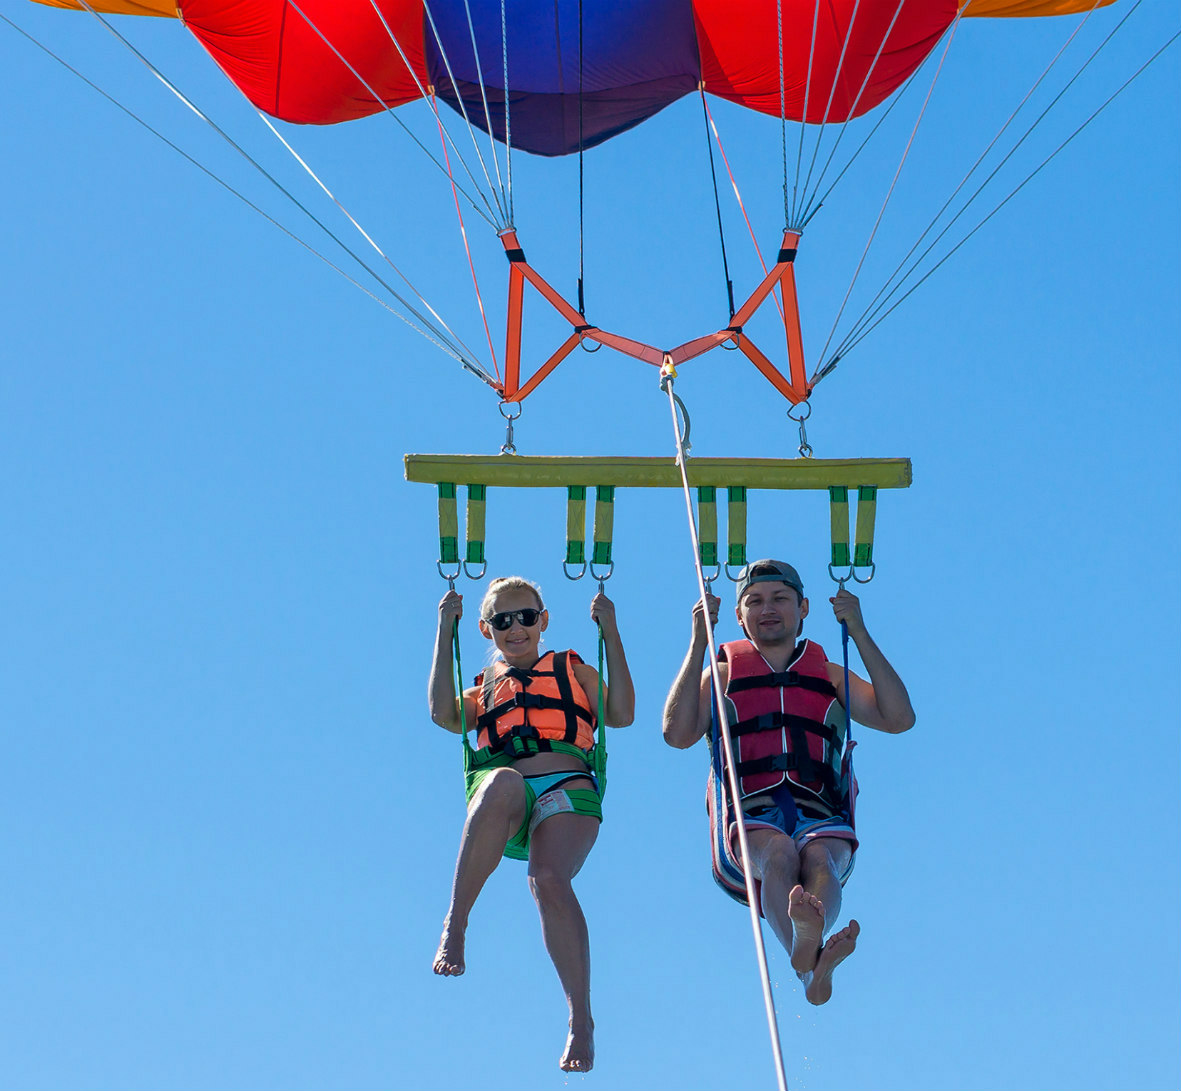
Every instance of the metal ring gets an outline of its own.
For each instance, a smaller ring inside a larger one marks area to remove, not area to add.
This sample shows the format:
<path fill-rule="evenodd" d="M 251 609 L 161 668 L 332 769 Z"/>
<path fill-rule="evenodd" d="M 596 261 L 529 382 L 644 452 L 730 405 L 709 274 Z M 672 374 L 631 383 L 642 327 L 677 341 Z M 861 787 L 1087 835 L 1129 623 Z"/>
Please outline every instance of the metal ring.
<path fill-rule="evenodd" d="M 443 563 L 440 559 L 437 563 L 437 568 L 440 576 L 449 582 L 451 589 L 454 589 L 454 582 L 459 577 L 463 570 L 463 566 L 456 562 L 456 570 L 453 574 L 449 574 L 443 570 Z"/>
<path fill-rule="evenodd" d="M 730 571 L 730 565 L 728 562 L 724 567 L 725 574 L 727 578 L 736 583 L 742 578 L 742 575 L 747 566 L 743 565 L 740 569 L 738 575 L 732 575 Z"/>
<path fill-rule="evenodd" d="M 479 580 L 483 578 L 487 571 L 487 561 L 483 562 L 480 570 L 477 574 L 473 575 L 469 568 L 469 563 L 464 560 L 462 567 L 464 574 L 470 579 L 475 580 Z"/>
<path fill-rule="evenodd" d="M 844 583 L 851 578 L 856 579 L 852 565 L 848 565 L 849 573 L 842 577 L 838 577 L 834 572 L 834 565 L 830 563 L 828 566 L 828 571 L 831 579 L 835 582 L 843 589 Z"/>
<path fill-rule="evenodd" d="M 876 562 L 871 562 L 869 566 L 870 571 L 868 576 L 864 578 L 857 576 L 855 571 L 853 571 L 851 566 L 851 573 L 853 580 L 861 584 L 865 584 L 870 582 L 874 576 L 876 571 Z"/>
<path fill-rule="evenodd" d="M 811 458 L 813 455 L 813 449 L 809 443 L 805 442 L 800 444 L 798 450 L 801 457 L 806 458 Z"/>
<path fill-rule="evenodd" d="M 583 334 L 579 334 L 580 346 L 586 353 L 594 353 L 600 350 L 603 346 L 602 342 L 596 341 L 592 338 L 591 343 L 595 346 L 592 348 L 587 348 L 587 337 Z"/>
<path fill-rule="evenodd" d="M 576 575 L 571 575 L 569 570 L 571 562 L 563 561 L 563 571 L 567 579 L 574 581 L 580 580 L 586 573 L 587 566 L 586 561 L 582 562 L 581 571 Z"/>
<path fill-rule="evenodd" d="M 738 342 L 738 334 L 733 334 L 720 344 L 725 351 L 735 351 L 739 350 L 740 346 Z"/>
<path fill-rule="evenodd" d="M 523 411 L 523 407 L 520 402 L 515 402 L 501 401 L 499 404 L 499 411 L 503 418 L 511 422 L 519 419 Z M 505 405 L 515 405 L 517 409 L 516 413 L 512 415 L 505 412 Z"/>
<path fill-rule="evenodd" d="M 792 408 L 806 408 L 807 411 L 800 416 L 793 416 L 791 408 L 785 412 L 789 419 L 798 422 L 806 421 L 811 416 L 811 408 L 810 401 L 805 399 Z"/>
<path fill-rule="evenodd" d="M 721 573 L 721 564 L 713 565 L 714 569 L 713 575 L 707 575 L 703 565 L 702 572 L 703 579 L 708 589 L 712 594 L 712 583 L 720 577 Z"/>
<path fill-rule="evenodd" d="M 614 568 L 614 561 L 609 562 L 608 571 L 604 574 L 600 574 L 595 571 L 595 562 L 590 562 L 590 570 L 592 578 L 597 580 L 601 583 L 612 576 Z"/>

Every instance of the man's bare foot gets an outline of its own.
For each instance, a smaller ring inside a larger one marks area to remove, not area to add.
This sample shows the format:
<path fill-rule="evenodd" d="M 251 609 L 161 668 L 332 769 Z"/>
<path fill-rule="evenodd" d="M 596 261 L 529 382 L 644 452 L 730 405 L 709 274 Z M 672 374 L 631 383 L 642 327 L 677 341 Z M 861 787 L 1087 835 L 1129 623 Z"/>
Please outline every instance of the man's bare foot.
<path fill-rule="evenodd" d="M 857 920 L 851 920 L 848 926 L 831 936 L 824 945 L 816 962 L 815 969 L 810 981 L 806 983 L 805 992 L 806 1000 L 815 1005 L 822 1005 L 830 999 L 832 991 L 832 974 L 836 967 L 854 951 L 860 930 Z"/>
<path fill-rule="evenodd" d="M 793 940 L 791 958 L 791 965 L 797 973 L 809 973 L 815 968 L 820 954 L 824 928 L 824 909 L 820 900 L 807 892 L 797 884 L 789 893 L 788 914 L 793 926 Z"/>
<path fill-rule="evenodd" d="M 572 1023 L 567 1040 L 565 1050 L 560 1060 L 560 1069 L 569 1072 L 588 1072 L 593 1068 L 594 1058 L 593 1022 L 589 1022 L 576 1026 Z"/>
<path fill-rule="evenodd" d="M 462 930 L 453 930 L 449 927 L 445 926 L 433 965 L 434 974 L 444 976 L 459 976 L 465 972 L 465 936 Z"/>

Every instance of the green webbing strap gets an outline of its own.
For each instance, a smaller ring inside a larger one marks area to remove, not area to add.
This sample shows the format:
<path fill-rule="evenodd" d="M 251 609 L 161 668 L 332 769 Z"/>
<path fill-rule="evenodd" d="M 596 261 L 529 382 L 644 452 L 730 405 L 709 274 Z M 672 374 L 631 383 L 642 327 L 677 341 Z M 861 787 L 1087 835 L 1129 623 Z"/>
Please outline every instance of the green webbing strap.
<path fill-rule="evenodd" d="M 567 507 L 567 535 L 566 564 L 585 564 L 586 558 L 585 539 L 586 486 L 568 486 L 567 491 L 568 500 Z"/>
<path fill-rule="evenodd" d="M 699 556 L 702 566 L 716 566 L 718 562 L 716 486 L 702 486 L 697 488 L 698 516 Z"/>
<path fill-rule="evenodd" d="M 611 554 L 612 548 L 614 505 L 614 486 L 597 486 L 594 521 L 592 564 L 607 565 L 612 563 Z"/>
<path fill-rule="evenodd" d="M 598 735 L 592 754 L 592 770 L 595 774 L 599 789 L 600 803 L 605 795 L 607 755 L 606 738 L 606 726 L 603 720 L 605 709 L 605 644 L 601 623 L 598 627 L 598 672 L 597 715 L 596 723 Z"/>
<path fill-rule="evenodd" d="M 457 492 L 455 483 L 438 482 L 439 539 L 440 543 L 440 564 L 457 564 L 459 559 L 458 548 L 458 529 Z"/>
<path fill-rule="evenodd" d="M 873 486 L 860 486 L 858 490 L 858 500 L 856 522 L 856 539 L 852 565 L 858 567 L 872 567 L 873 542 L 876 511 L 876 498 L 877 488 Z"/>
<path fill-rule="evenodd" d="M 466 562 L 472 564 L 482 564 L 486 563 L 485 552 L 485 532 L 486 486 L 481 484 L 467 484 L 466 531 L 467 540 L 465 558 Z"/>
<path fill-rule="evenodd" d="M 471 770 L 471 759 L 474 751 L 468 739 L 468 727 L 466 719 L 466 707 L 463 697 L 462 671 L 459 635 L 459 618 L 454 620 L 453 631 L 453 654 L 456 682 L 457 699 L 459 703 L 462 732 L 463 758 L 463 766 L 465 777 Z"/>
<path fill-rule="evenodd" d="M 831 551 L 831 567 L 850 567 L 851 559 L 849 541 L 849 515 L 848 488 L 844 486 L 832 486 L 828 488 L 830 500 Z"/>
<path fill-rule="evenodd" d="M 745 566 L 747 562 L 746 556 L 747 490 L 745 486 L 729 486 L 728 491 L 728 547 L 727 564 L 733 566 Z"/>

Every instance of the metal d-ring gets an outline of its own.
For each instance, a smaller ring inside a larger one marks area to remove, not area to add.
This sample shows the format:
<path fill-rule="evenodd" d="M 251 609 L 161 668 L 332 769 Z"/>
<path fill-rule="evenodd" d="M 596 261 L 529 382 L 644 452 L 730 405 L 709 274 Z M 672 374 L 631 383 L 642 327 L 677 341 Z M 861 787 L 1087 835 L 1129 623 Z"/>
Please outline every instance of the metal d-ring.
<path fill-rule="evenodd" d="M 457 562 L 455 573 L 449 574 L 443 570 L 443 563 L 441 560 L 437 562 L 437 568 L 440 576 L 448 582 L 451 590 L 455 590 L 455 580 L 459 577 L 463 570 L 463 566 Z"/>
<path fill-rule="evenodd" d="M 587 346 L 587 339 L 585 335 L 585 331 L 577 331 L 579 336 L 579 343 L 581 348 L 587 353 L 592 354 L 600 350 L 603 346 L 602 342 L 597 341 L 592 338 L 590 340 L 594 347 L 589 349 Z"/>
<path fill-rule="evenodd" d="M 851 578 L 857 580 L 852 565 L 848 565 L 849 570 L 848 574 L 841 576 L 836 575 L 834 571 L 834 565 L 830 563 L 828 566 L 828 571 L 831 579 L 838 584 L 838 591 L 843 590 L 846 582 Z"/>
<path fill-rule="evenodd" d="M 874 576 L 876 571 L 876 562 L 871 562 L 869 566 L 869 575 L 864 578 L 857 576 L 851 565 L 851 577 L 857 582 L 861 584 L 866 584 L 870 582 Z"/>
<path fill-rule="evenodd" d="M 571 562 L 563 561 L 563 571 L 566 578 L 572 581 L 580 580 L 586 574 L 587 566 L 585 560 L 581 565 L 581 569 L 577 575 L 571 575 L 570 570 Z"/>
<path fill-rule="evenodd" d="M 608 562 L 608 568 L 605 574 L 601 574 L 595 571 L 595 562 L 592 561 L 589 566 L 592 578 L 598 581 L 600 585 L 600 590 L 602 590 L 602 584 L 612 576 L 614 568 L 614 561 Z"/>
<path fill-rule="evenodd" d="M 721 575 L 721 564 L 714 565 L 714 572 L 711 576 L 706 574 L 703 565 L 702 572 L 703 581 L 706 585 L 708 591 L 712 594 L 712 585 Z"/>
<path fill-rule="evenodd" d="M 732 574 L 730 570 L 731 566 L 728 562 L 724 567 L 724 571 L 727 578 L 733 582 L 737 583 L 741 578 L 747 566 L 745 565 L 741 566 L 737 575 Z"/>
<path fill-rule="evenodd" d="M 480 571 L 474 575 L 469 568 L 469 562 L 464 561 L 462 566 L 463 574 L 472 580 L 480 580 L 486 575 L 487 569 L 486 559 L 481 565 Z"/>

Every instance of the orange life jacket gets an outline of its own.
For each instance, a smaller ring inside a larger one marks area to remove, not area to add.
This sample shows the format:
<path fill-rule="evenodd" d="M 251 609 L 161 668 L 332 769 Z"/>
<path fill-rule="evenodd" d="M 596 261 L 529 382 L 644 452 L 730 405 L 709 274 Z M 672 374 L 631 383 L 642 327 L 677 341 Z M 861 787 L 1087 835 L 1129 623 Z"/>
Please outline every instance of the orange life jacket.
<path fill-rule="evenodd" d="M 587 696 L 575 675 L 574 666 L 583 662 L 573 649 L 560 652 L 546 652 L 528 671 L 513 667 L 501 660 L 476 677 L 475 684 L 481 688 L 481 713 L 477 718 L 477 747 L 490 747 L 494 752 L 509 749 L 522 755 L 554 749 L 550 743 L 561 742 L 587 752 L 593 748 L 596 717 Z"/>
<path fill-rule="evenodd" d="M 820 646 L 806 639 L 796 646 L 786 671 L 776 673 L 748 639 L 721 645 L 720 657 L 730 663 L 726 693 L 736 766 L 743 798 L 764 793 L 789 780 L 796 799 L 816 801 L 830 815 L 844 810 L 841 782 L 845 729 L 844 713 L 827 672 L 827 657 Z"/>

